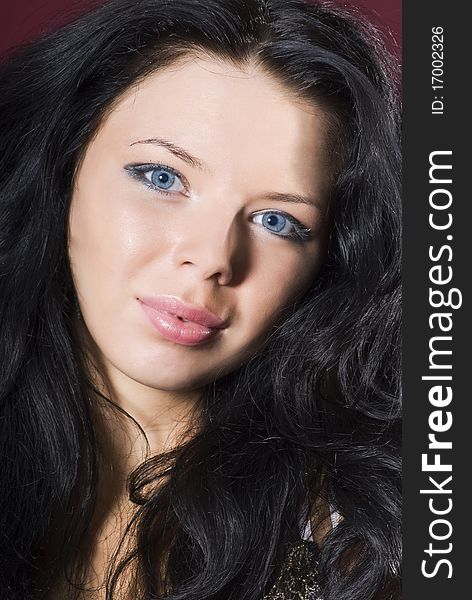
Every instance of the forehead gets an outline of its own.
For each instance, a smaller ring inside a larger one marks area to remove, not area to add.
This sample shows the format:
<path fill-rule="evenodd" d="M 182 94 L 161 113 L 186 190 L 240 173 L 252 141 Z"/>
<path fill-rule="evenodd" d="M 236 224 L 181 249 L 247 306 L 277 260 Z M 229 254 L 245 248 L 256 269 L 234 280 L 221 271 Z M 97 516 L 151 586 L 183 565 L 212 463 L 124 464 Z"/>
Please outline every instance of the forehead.
<path fill-rule="evenodd" d="M 326 117 L 322 110 L 314 104 L 300 98 L 257 65 L 237 66 L 219 59 L 193 55 L 148 76 L 128 90 L 116 103 L 102 124 L 99 135 L 107 137 L 110 145 L 119 144 L 131 145 L 134 141 L 155 137 L 166 138 L 189 150 L 212 168 L 235 161 L 243 174 L 256 162 L 261 174 L 267 169 L 273 174 L 274 169 L 296 169 L 299 175 L 312 176 L 314 165 L 320 171 L 327 168 L 325 147 Z"/>

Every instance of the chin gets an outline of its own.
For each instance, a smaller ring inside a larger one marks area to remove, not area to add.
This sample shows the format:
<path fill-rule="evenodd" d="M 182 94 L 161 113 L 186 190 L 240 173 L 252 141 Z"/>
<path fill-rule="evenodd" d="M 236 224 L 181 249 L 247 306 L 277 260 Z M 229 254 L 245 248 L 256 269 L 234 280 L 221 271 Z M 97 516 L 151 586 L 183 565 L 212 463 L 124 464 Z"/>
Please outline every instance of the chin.
<path fill-rule="evenodd" d="M 177 372 L 175 366 L 171 368 L 161 363 L 159 367 L 150 368 L 149 361 L 144 361 L 142 365 L 134 365 L 134 368 L 124 364 L 122 369 L 116 362 L 115 367 L 119 369 L 124 376 L 142 385 L 151 389 L 177 393 L 191 391 L 203 387 L 213 380 L 212 376 L 208 372 L 204 373 L 197 373 L 192 369 L 184 369 L 181 364 Z"/>

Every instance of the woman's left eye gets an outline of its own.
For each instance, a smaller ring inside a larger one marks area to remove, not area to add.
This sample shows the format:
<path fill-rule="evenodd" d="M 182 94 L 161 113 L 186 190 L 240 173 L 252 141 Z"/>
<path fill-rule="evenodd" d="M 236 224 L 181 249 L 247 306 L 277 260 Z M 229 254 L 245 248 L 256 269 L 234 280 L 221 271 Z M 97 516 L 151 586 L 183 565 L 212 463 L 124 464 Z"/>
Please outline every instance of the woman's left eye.
<path fill-rule="evenodd" d="M 146 164 L 142 165 L 130 165 L 126 167 L 133 177 L 144 182 L 151 189 L 165 194 L 170 193 L 181 193 L 186 191 L 186 187 L 183 181 L 182 176 L 173 169 L 164 165 L 157 165 Z"/>
<path fill-rule="evenodd" d="M 254 215 L 254 221 L 261 224 L 269 231 L 280 237 L 287 238 L 296 241 L 305 241 L 313 238 L 313 235 L 310 229 L 306 227 L 296 219 L 286 213 L 275 211 L 263 211 Z"/>

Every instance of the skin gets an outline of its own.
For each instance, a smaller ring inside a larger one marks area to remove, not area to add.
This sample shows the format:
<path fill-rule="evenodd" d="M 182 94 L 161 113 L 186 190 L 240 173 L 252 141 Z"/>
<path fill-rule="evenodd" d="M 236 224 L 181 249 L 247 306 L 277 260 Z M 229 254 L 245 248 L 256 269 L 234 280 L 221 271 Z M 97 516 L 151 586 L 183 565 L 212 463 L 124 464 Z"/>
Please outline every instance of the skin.
<path fill-rule="evenodd" d="M 95 368 L 96 384 L 141 424 L 153 453 L 171 445 L 206 384 L 240 366 L 263 344 L 280 315 L 315 279 L 324 257 L 327 233 L 326 212 L 329 177 L 325 153 L 327 121 L 321 109 L 299 99 L 256 65 L 239 68 L 211 57 L 194 56 L 149 76 L 126 92 L 114 105 L 87 148 L 76 174 L 69 221 L 69 256 L 83 320 L 79 326 Z M 116 543 L 121 526 L 112 508 L 124 495 L 126 476 L 145 456 L 143 441 L 126 421 L 108 419 L 102 433 L 110 467 L 103 472 L 96 519 L 97 539 L 101 539 L 94 551 L 93 565 L 98 574 L 107 562 L 106 537 L 110 548 Z M 213 341 L 196 346 L 185 346 L 164 339 L 151 327 L 138 300 L 139 296 L 170 294 L 207 309 L 229 322 Z M 287 213 L 312 230 L 312 239 L 300 243 L 280 236 L 261 222 L 260 211 Z M 167 196 L 147 186 L 153 171 L 136 178 L 126 167 L 158 162 L 180 173 Z M 161 144 L 141 142 L 158 138 L 176 145 L 197 158 L 201 166 L 191 165 Z M 290 193 L 310 198 L 310 204 L 281 201 Z M 267 198 L 277 192 L 279 198 Z"/>
<path fill-rule="evenodd" d="M 115 105 L 87 149 L 76 176 L 69 221 L 69 257 L 89 343 L 116 401 L 133 415 L 150 434 L 163 410 L 187 404 L 200 395 L 203 386 L 243 364 L 263 343 L 281 311 L 311 284 L 319 269 L 324 255 L 327 172 L 324 148 L 326 121 L 321 110 L 299 100 L 256 66 L 240 69 L 213 58 L 194 57 L 150 76 L 127 92 Z M 190 347 L 165 340 L 151 327 L 138 300 L 141 295 L 169 294 L 208 309 L 230 322 L 210 343 Z M 279 236 L 254 213 L 273 210 L 287 212 L 313 231 L 313 239 L 300 243 Z M 167 196 L 147 187 L 153 170 L 137 179 L 124 167 L 143 163 L 161 163 L 181 173 L 182 184 L 176 179 Z M 185 149 L 203 164 L 202 169 L 190 165 L 159 144 L 140 143 L 151 138 L 165 139 Z M 269 193 L 304 195 L 313 201 L 311 205 L 266 198 Z"/>

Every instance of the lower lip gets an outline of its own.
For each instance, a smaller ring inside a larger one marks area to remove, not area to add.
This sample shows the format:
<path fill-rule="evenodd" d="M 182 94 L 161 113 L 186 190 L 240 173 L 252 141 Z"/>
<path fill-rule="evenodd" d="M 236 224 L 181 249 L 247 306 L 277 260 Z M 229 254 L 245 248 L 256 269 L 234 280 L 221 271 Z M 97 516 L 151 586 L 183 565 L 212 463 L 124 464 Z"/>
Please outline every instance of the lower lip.
<path fill-rule="evenodd" d="M 162 337 L 168 340 L 182 345 L 191 346 L 197 345 L 214 337 L 220 330 L 208 328 L 193 322 L 183 322 L 177 317 L 167 312 L 154 309 L 143 303 L 140 303 L 149 321 Z"/>

